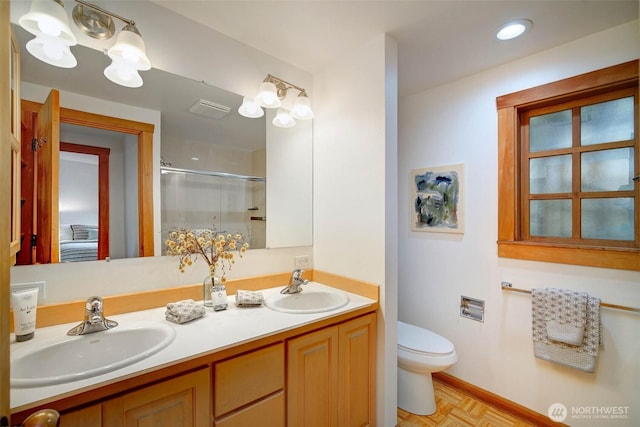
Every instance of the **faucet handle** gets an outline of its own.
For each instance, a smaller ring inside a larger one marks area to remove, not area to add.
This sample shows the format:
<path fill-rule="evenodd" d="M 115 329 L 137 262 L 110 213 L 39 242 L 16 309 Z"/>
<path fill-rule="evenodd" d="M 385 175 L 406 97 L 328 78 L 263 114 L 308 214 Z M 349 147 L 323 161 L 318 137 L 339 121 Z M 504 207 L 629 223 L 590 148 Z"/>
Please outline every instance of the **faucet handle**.
<path fill-rule="evenodd" d="M 291 276 L 291 282 L 297 282 L 301 281 L 304 270 L 302 269 L 294 269 Z"/>
<path fill-rule="evenodd" d="M 85 306 L 86 310 L 93 313 L 100 312 L 102 311 L 103 303 L 103 299 L 97 296 L 93 296 L 88 299 L 87 300 Z"/>

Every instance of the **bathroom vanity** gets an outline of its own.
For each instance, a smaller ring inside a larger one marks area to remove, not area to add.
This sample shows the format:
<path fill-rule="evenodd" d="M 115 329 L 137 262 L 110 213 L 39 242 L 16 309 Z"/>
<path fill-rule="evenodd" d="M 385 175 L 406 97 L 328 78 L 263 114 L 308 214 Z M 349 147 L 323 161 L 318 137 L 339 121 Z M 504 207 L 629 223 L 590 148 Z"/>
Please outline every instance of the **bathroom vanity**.
<path fill-rule="evenodd" d="M 112 316 L 121 326 L 137 322 L 157 321 L 169 324 L 176 332 L 174 341 L 165 348 L 143 360 L 111 372 L 67 383 L 27 388 L 12 388 L 13 419 L 20 421 L 38 408 L 53 408 L 61 413 L 61 427 L 146 425 L 174 427 L 185 426 L 282 426 L 286 425 L 323 426 L 375 425 L 375 349 L 377 300 L 346 292 L 350 300 L 345 306 L 329 312 L 307 313 L 283 313 L 265 307 L 243 308 L 236 307 L 231 296 L 228 310 L 221 312 L 208 311 L 205 317 L 180 325 L 164 320 L 164 307 Z M 37 329 L 35 339 L 28 343 L 12 343 L 12 354 L 19 345 L 39 346 L 64 335 L 73 323 Z M 336 289 L 313 282 L 309 284 L 309 291 Z M 278 296 L 280 287 L 262 290 L 266 298 Z"/>

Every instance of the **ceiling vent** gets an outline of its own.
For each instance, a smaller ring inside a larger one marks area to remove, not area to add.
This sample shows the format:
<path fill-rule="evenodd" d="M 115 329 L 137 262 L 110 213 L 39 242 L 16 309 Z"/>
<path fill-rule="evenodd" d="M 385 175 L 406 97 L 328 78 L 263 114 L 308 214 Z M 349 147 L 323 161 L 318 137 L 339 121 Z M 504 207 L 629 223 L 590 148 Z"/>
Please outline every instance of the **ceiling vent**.
<path fill-rule="evenodd" d="M 212 118 L 219 119 L 227 115 L 230 111 L 230 107 L 215 103 L 204 99 L 199 99 L 193 106 L 189 108 L 189 111 L 193 113 Z"/>

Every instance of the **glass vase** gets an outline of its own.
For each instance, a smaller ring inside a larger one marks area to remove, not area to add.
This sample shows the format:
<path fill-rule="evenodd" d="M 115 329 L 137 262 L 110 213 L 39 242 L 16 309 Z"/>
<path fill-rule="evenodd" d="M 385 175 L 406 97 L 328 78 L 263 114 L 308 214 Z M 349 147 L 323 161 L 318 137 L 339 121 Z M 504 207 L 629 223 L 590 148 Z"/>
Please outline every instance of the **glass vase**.
<path fill-rule="evenodd" d="M 209 275 L 204 278 L 203 283 L 203 302 L 205 307 L 213 307 L 214 305 L 212 295 L 212 290 L 213 288 L 222 284 L 220 277 L 213 275 Z"/>

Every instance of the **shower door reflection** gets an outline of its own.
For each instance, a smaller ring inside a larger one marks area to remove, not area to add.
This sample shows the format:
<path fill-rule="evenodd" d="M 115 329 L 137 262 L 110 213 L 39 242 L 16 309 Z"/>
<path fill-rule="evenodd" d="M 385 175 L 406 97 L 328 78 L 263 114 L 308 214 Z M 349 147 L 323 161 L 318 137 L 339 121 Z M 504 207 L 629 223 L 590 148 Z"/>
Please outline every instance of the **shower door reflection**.
<path fill-rule="evenodd" d="M 202 229 L 210 229 L 213 225 L 218 232 L 232 233 L 241 232 L 252 249 L 260 249 L 266 246 L 266 178 L 232 174 L 165 167 L 161 167 L 161 226 L 163 242 L 167 237 L 169 232 L 177 228 Z"/>

